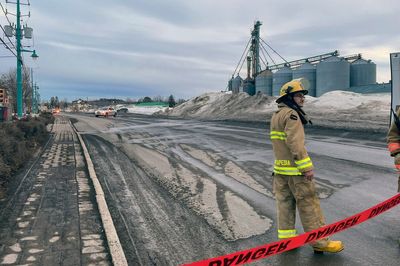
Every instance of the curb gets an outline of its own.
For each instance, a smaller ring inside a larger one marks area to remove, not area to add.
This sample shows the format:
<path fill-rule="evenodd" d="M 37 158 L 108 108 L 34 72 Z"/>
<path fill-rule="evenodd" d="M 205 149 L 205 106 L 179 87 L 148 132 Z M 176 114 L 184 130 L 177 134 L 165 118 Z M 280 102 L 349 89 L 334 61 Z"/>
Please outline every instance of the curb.
<path fill-rule="evenodd" d="M 127 266 L 128 264 L 123 250 L 121 245 L 111 216 L 105 199 L 103 190 L 95 172 L 94 167 L 87 149 L 85 144 L 80 134 L 76 129 L 74 125 L 70 122 L 71 126 L 78 137 L 81 147 L 82 147 L 88 170 L 90 178 L 94 186 L 96 196 L 96 200 L 105 232 L 107 241 L 111 255 L 112 259 L 113 265 L 118 266 Z"/>

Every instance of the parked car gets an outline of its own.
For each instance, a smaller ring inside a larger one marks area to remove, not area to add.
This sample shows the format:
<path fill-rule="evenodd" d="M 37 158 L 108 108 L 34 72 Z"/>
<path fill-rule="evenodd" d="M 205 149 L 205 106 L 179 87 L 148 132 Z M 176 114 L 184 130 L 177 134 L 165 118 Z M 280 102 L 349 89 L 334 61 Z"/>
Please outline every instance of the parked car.
<path fill-rule="evenodd" d="M 124 107 L 120 107 L 122 108 L 117 109 L 117 113 L 127 113 L 128 112 L 128 108 Z"/>
<path fill-rule="evenodd" d="M 112 116 L 116 117 L 117 113 L 115 109 L 111 107 L 104 107 L 95 111 L 95 115 L 96 117 L 103 116 L 107 117 L 108 116 Z"/>

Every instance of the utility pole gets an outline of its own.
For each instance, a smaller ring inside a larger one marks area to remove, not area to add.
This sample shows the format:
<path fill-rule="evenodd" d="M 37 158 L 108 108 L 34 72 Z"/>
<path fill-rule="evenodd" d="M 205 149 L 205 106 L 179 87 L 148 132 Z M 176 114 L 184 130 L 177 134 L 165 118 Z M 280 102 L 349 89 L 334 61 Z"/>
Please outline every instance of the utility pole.
<path fill-rule="evenodd" d="M 35 51 L 23 49 L 21 42 L 21 39 L 24 37 L 28 39 L 32 39 L 32 28 L 28 27 L 25 25 L 22 30 L 21 23 L 21 5 L 30 5 L 23 2 L 22 4 L 20 0 L 16 0 L 16 2 L 9 2 L 16 4 L 16 14 L 12 14 L 16 16 L 16 20 L 15 34 L 16 40 L 17 62 L 17 92 L 17 111 L 18 119 L 22 119 L 23 109 L 23 84 L 22 67 L 23 63 L 22 58 L 22 52 L 32 52 L 31 59 L 37 59 L 38 57 Z M 13 34 L 12 31 L 6 36 L 10 38 Z M 12 26 L 10 25 L 7 27 L 12 28 Z"/>
<path fill-rule="evenodd" d="M 38 85 L 37 87 L 36 81 L 34 87 L 35 91 L 34 89 L 35 93 L 35 110 L 36 114 L 39 113 L 40 98 L 39 87 Z"/>
<path fill-rule="evenodd" d="M 36 93 L 33 81 L 33 68 L 31 68 L 31 77 L 30 75 L 31 81 L 32 97 L 32 107 L 31 107 L 33 115 L 34 114 L 36 114 L 36 108 L 35 110 L 36 102 L 35 104 L 36 98 Z"/>
<path fill-rule="evenodd" d="M 22 73 L 21 68 L 22 68 L 21 47 L 21 37 L 20 12 L 20 0 L 17 0 L 17 9 L 16 20 L 17 18 L 16 27 L 16 40 L 17 48 L 16 46 L 17 52 L 17 109 L 18 119 L 22 118 L 23 107 L 23 103 L 22 80 Z"/>

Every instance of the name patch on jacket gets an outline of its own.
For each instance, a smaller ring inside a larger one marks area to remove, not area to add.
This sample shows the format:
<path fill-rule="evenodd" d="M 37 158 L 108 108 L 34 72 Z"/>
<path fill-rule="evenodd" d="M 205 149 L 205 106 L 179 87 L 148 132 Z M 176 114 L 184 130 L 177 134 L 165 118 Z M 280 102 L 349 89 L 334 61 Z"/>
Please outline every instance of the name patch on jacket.
<path fill-rule="evenodd" d="M 298 117 L 296 115 L 292 114 L 290 115 L 290 119 L 294 120 L 298 120 Z"/>
<path fill-rule="evenodd" d="M 275 165 L 280 166 L 289 166 L 291 165 L 290 160 L 275 160 Z"/>

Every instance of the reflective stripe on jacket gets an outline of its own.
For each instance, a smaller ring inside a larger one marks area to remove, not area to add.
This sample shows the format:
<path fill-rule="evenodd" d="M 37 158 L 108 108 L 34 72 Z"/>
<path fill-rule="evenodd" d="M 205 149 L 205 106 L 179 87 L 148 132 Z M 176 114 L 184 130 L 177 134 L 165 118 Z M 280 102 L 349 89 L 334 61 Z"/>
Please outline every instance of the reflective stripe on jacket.
<path fill-rule="evenodd" d="M 305 139 L 304 128 L 299 116 L 296 111 L 288 107 L 281 102 L 278 106 L 279 109 L 272 115 L 270 130 L 270 137 L 273 147 L 275 157 L 274 168 L 274 173 L 284 175 L 292 175 L 290 176 L 301 175 L 305 172 L 313 169 L 313 164 L 305 148 Z"/>

